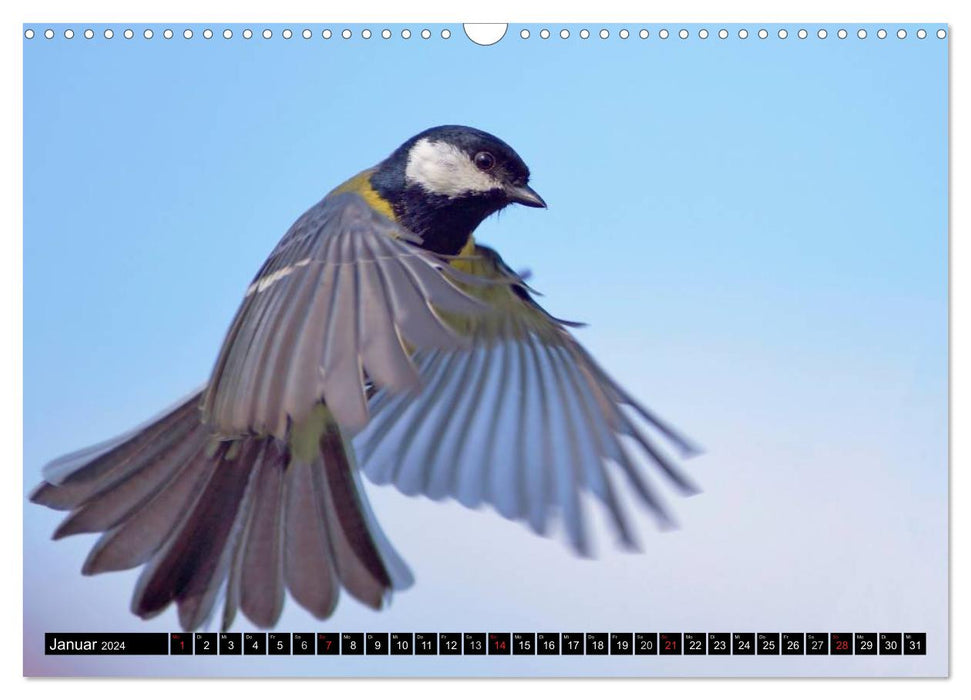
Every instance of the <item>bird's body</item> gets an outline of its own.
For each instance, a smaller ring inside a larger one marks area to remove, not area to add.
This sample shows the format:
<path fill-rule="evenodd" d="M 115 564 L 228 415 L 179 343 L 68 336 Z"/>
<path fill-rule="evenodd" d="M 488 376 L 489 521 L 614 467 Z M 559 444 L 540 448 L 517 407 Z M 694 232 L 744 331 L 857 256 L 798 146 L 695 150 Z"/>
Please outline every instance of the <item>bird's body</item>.
<path fill-rule="evenodd" d="M 182 627 L 194 630 L 210 616 L 220 590 L 224 593 L 223 627 L 229 627 L 238 608 L 258 626 L 272 626 L 280 615 L 286 591 L 319 619 L 331 615 L 341 589 L 378 609 L 390 590 L 410 585 L 412 576 L 376 523 L 360 483 L 354 450 L 371 480 L 435 498 L 450 496 L 469 506 L 490 502 L 505 516 L 526 521 L 539 533 L 558 511 L 578 552 L 588 551 L 577 494 L 589 489 L 608 505 L 623 543 L 633 544 L 632 533 L 617 502 L 606 464 L 613 461 L 652 510 L 664 513 L 633 460 L 629 440 L 686 490 L 691 487 L 621 407 L 626 405 L 685 452 L 691 447 L 614 383 L 571 336 L 565 323 L 551 317 L 533 300 L 526 285 L 493 250 L 476 244 L 472 233 L 486 217 L 511 203 L 546 206 L 528 185 L 529 171 L 511 147 L 488 134 L 466 127 L 437 127 L 411 138 L 382 163 L 346 181 L 298 219 L 270 255 L 247 290 L 207 385 L 159 418 L 123 436 L 52 462 L 31 500 L 71 512 L 54 536 L 103 531 L 83 569 L 87 574 L 145 565 L 131 607 L 146 618 L 177 602 Z"/>

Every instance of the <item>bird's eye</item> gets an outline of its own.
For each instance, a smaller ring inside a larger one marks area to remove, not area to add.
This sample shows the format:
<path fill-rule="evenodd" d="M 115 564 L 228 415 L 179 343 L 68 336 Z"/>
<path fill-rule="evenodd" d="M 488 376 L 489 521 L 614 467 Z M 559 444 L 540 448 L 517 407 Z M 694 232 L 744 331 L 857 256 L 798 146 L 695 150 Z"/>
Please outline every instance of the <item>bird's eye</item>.
<path fill-rule="evenodd" d="M 473 160 L 477 168 L 483 171 L 491 170 L 495 165 L 496 159 L 492 154 L 486 151 L 481 151 L 476 153 Z"/>

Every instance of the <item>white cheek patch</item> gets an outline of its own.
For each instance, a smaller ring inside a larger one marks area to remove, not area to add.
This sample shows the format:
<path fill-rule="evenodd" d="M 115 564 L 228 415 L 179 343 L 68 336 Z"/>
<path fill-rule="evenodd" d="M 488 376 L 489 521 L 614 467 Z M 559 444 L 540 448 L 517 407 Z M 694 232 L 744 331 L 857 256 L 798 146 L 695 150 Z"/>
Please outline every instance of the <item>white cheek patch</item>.
<path fill-rule="evenodd" d="M 468 155 L 453 145 L 421 139 L 410 150 L 405 171 L 405 180 L 411 184 L 417 184 L 428 192 L 452 197 L 472 192 L 484 192 L 501 188 L 501 184 L 487 173 L 478 169 Z"/>

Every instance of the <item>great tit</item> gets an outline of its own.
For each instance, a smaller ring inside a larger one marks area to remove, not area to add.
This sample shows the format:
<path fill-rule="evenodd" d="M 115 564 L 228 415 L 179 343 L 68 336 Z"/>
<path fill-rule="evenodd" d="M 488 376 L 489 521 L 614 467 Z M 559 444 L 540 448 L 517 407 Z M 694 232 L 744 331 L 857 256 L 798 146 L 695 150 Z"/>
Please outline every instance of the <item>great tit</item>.
<path fill-rule="evenodd" d="M 171 409 L 122 436 L 50 462 L 31 500 L 70 513 L 53 536 L 103 532 L 83 566 L 84 575 L 143 566 L 130 609 L 146 619 L 176 603 L 181 627 L 195 630 L 211 616 L 220 590 L 225 596 L 222 627 L 229 628 L 238 608 L 256 625 L 270 628 L 279 619 L 286 591 L 318 619 L 330 616 L 341 588 L 370 607 L 380 609 L 392 590 L 410 586 L 413 576 L 377 524 L 359 479 L 359 470 L 378 483 L 393 483 L 405 493 L 454 498 L 469 507 L 489 503 L 507 518 L 525 521 L 540 534 L 558 514 L 577 553 L 588 554 L 589 542 L 580 505 L 580 492 L 590 491 L 606 505 L 622 544 L 635 547 L 633 534 L 614 492 L 614 470 L 661 520 L 668 516 L 638 465 L 646 456 L 686 493 L 695 489 L 647 434 L 654 431 L 688 456 L 696 448 L 614 382 L 570 333 L 570 324 L 552 317 L 537 304 L 523 277 L 508 267 L 494 250 L 476 243 L 472 233 L 485 218 L 511 204 L 545 208 L 545 201 L 529 186 L 529 168 L 509 145 L 486 132 L 463 126 L 439 126 L 413 136 L 382 162 L 335 188 L 294 223 L 255 276 L 230 327 L 207 385 Z"/>

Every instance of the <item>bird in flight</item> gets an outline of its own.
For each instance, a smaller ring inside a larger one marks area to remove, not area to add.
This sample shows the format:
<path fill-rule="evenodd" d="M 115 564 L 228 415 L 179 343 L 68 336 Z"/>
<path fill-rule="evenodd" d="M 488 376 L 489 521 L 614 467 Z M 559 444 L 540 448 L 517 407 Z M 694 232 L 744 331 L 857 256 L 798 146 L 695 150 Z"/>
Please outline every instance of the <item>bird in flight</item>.
<path fill-rule="evenodd" d="M 503 517 L 523 521 L 541 535 L 559 517 L 576 552 L 587 555 L 590 545 L 579 497 L 586 491 L 603 501 L 622 545 L 635 547 L 633 531 L 615 492 L 618 476 L 663 521 L 668 517 L 640 465 L 649 460 L 686 494 L 695 488 L 656 444 L 657 435 L 688 457 L 695 447 L 613 381 L 569 331 L 574 324 L 552 317 L 534 301 L 532 288 L 491 249 L 475 242 L 473 232 L 484 219 L 510 205 L 547 206 L 530 185 L 527 165 L 509 145 L 488 133 L 466 126 L 439 126 L 410 138 L 386 159 L 334 189 L 293 223 L 249 285 L 205 386 L 159 416 L 118 437 L 50 462 L 30 500 L 68 513 L 53 537 L 102 532 L 82 567 L 85 575 L 143 566 L 130 607 L 135 614 L 148 619 L 176 603 L 180 625 L 190 631 L 206 623 L 223 596 L 222 628 L 230 627 L 238 610 L 260 628 L 275 625 L 287 594 L 319 619 L 332 614 L 341 589 L 376 610 L 414 579 L 379 526 L 367 502 L 359 471 L 378 484 L 393 483 L 404 493 L 455 499 L 469 507 L 491 504 Z"/>

